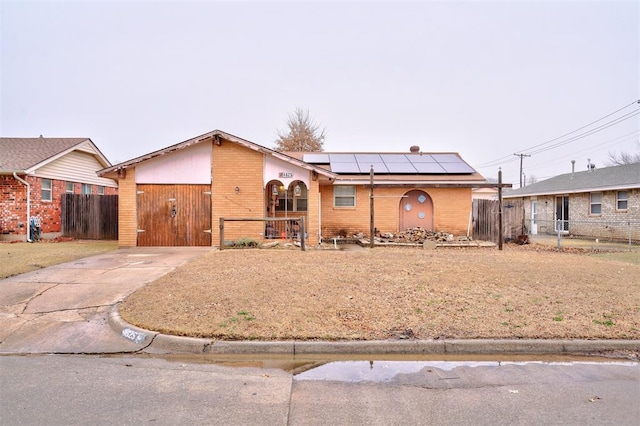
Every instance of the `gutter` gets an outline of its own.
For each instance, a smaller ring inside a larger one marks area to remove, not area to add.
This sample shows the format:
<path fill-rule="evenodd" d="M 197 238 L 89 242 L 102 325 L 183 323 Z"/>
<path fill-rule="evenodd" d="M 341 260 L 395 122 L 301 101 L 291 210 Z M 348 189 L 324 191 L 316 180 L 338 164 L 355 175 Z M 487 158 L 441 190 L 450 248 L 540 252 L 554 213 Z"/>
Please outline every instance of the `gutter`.
<path fill-rule="evenodd" d="M 13 175 L 13 177 L 25 185 L 27 190 L 27 206 L 26 215 L 27 213 L 26 222 L 26 232 L 27 230 L 26 238 L 27 242 L 32 242 L 30 239 L 30 184 L 25 180 L 24 180 L 18 176 L 16 172 L 14 170 Z"/>

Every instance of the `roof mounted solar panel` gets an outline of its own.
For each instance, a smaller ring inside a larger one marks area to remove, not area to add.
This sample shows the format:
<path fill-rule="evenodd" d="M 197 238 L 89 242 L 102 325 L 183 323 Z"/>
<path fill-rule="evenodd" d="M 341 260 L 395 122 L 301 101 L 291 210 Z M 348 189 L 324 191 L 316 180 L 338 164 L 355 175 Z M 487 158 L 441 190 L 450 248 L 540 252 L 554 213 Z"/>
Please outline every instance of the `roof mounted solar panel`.
<path fill-rule="evenodd" d="M 329 154 L 331 164 L 336 163 L 357 163 L 354 154 Z"/>
<path fill-rule="evenodd" d="M 444 174 L 446 174 L 446 170 L 439 164 L 434 162 L 432 163 L 428 163 L 413 163 L 413 166 L 417 169 L 418 173 Z"/>
<path fill-rule="evenodd" d="M 370 170 L 372 166 L 374 170 L 374 174 L 386 173 L 390 173 L 385 163 L 381 162 L 376 162 L 378 163 L 371 163 L 369 164 L 365 163 L 361 163 L 359 164 L 361 173 L 370 173 Z"/>
<path fill-rule="evenodd" d="M 414 164 L 417 163 L 432 163 L 436 162 L 436 160 L 432 155 L 428 154 L 408 154 L 410 155 L 406 155 L 406 157 L 410 162 Z"/>
<path fill-rule="evenodd" d="M 444 168 L 444 169 L 448 174 L 473 173 L 476 171 L 464 162 L 460 162 L 458 163 L 440 163 L 440 166 Z"/>
<path fill-rule="evenodd" d="M 356 160 L 359 164 L 375 163 L 379 163 L 383 161 L 380 155 L 378 154 L 355 154 Z"/>
<path fill-rule="evenodd" d="M 393 162 L 387 162 L 386 165 L 390 173 L 407 174 L 416 174 L 418 171 L 414 165 L 407 161 L 403 163 L 399 162 L 395 163 Z"/>
<path fill-rule="evenodd" d="M 402 154 L 381 154 L 380 157 L 381 157 L 383 162 L 387 163 L 410 163 L 406 155 Z"/>
<path fill-rule="evenodd" d="M 458 163 L 463 162 L 460 157 L 454 154 L 431 154 L 436 161 L 440 163 Z"/>
<path fill-rule="evenodd" d="M 353 162 L 349 163 L 345 162 L 331 162 L 331 171 L 336 173 L 355 174 L 360 174 L 361 172 L 359 167 L 357 163 Z"/>

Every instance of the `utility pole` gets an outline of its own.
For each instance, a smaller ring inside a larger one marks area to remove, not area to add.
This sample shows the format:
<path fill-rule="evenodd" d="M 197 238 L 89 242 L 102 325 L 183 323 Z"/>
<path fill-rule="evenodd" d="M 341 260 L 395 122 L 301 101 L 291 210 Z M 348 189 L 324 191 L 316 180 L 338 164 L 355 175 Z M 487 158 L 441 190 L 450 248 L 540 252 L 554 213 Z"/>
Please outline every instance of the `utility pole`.
<path fill-rule="evenodd" d="M 516 156 L 520 157 L 520 178 L 519 180 L 521 189 L 523 186 L 523 158 L 526 157 L 531 157 L 531 155 L 522 153 L 518 154 L 514 153 L 514 156 Z"/>

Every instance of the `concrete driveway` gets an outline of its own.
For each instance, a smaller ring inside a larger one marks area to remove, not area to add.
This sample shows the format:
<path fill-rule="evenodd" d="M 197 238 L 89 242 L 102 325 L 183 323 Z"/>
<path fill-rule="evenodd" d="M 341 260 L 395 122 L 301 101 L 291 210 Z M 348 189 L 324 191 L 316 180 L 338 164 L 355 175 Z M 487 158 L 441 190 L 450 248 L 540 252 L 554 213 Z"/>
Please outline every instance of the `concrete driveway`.
<path fill-rule="evenodd" d="M 139 350 L 141 346 L 122 338 L 111 330 L 107 322 L 108 316 L 114 305 L 121 301 L 132 292 L 166 274 L 175 268 L 214 249 L 207 247 L 154 247 L 150 248 L 128 248 L 89 257 L 0 280 L 0 353 L 86 353 L 107 353 L 130 352 Z"/>

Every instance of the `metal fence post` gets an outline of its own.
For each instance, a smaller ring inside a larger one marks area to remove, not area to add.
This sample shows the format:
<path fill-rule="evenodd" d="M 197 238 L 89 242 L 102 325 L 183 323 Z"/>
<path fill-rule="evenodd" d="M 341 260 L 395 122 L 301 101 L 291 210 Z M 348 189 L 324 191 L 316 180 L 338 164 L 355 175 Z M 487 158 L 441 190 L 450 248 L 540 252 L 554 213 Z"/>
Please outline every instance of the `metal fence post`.
<path fill-rule="evenodd" d="M 219 220 L 220 240 L 220 245 L 219 249 L 222 251 L 224 248 L 224 218 L 222 217 L 221 216 Z"/>
<path fill-rule="evenodd" d="M 300 229 L 299 234 L 300 232 L 301 246 L 301 250 L 304 251 L 306 250 L 305 239 L 305 219 L 303 215 L 300 219 Z"/>

